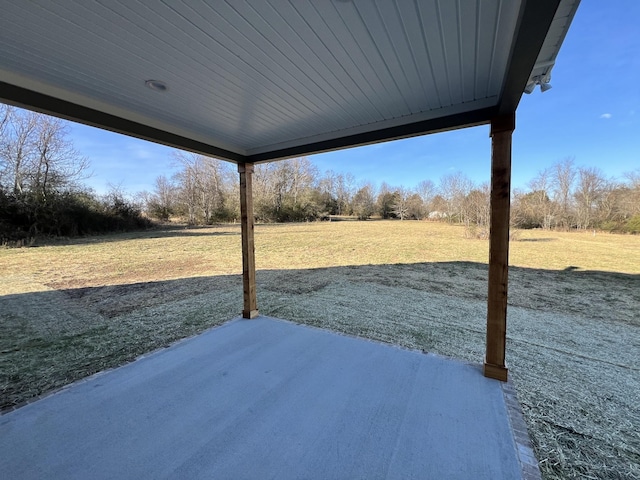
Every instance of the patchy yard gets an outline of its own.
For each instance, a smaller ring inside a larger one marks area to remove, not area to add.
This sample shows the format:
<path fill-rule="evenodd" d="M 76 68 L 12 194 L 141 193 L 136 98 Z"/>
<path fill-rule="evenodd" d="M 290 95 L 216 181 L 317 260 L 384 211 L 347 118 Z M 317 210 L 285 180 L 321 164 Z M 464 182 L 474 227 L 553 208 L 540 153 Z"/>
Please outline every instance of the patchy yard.
<path fill-rule="evenodd" d="M 32 248 L 0 250 L 0 408 L 6 409 L 99 370 L 116 366 L 144 353 L 224 322 L 238 314 L 242 306 L 239 226 L 226 226 L 197 229 L 174 229 L 63 242 Z M 640 478 L 640 237 L 527 231 L 512 243 L 508 337 L 508 361 L 545 478 Z M 265 314 L 481 363 L 484 353 L 485 305 L 488 245 L 485 241 L 464 239 L 459 227 L 421 222 L 333 222 L 307 224 L 258 226 L 256 231 L 259 307 Z"/>

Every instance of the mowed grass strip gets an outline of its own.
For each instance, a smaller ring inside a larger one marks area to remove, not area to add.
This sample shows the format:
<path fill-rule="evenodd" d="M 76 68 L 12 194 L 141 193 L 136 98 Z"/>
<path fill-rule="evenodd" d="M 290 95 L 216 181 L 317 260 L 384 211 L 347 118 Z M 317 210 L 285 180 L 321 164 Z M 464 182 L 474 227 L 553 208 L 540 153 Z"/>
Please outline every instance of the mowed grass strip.
<path fill-rule="evenodd" d="M 259 269 L 315 268 L 319 267 L 461 261 L 488 263 L 488 240 L 466 238 L 464 226 L 441 223 L 406 221 L 369 221 L 365 222 L 345 221 L 330 222 L 288 225 L 259 225 L 256 230 L 256 260 Z M 516 240 L 510 243 L 510 264 L 516 266 L 552 270 L 576 269 L 637 274 L 640 270 L 640 236 L 585 232 L 553 232 L 538 230 L 522 230 L 515 234 Z"/>
<path fill-rule="evenodd" d="M 0 287 L 0 295 L 41 287 L 68 288 L 111 285 L 204 276 L 237 274 L 241 273 L 240 231 L 239 224 L 199 228 L 178 228 L 140 233 L 94 237 L 63 243 L 45 244 L 36 248 L 0 249 L 0 263 L 4 280 Z M 256 230 L 256 260 L 258 269 L 302 269 L 354 265 L 379 265 L 453 261 L 488 262 L 488 241 L 465 238 L 463 226 L 415 221 L 335 221 L 299 224 L 257 225 Z M 640 273 L 640 236 L 584 232 L 552 232 L 532 230 L 519 232 L 510 247 L 510 265 L 550 270 L 578 269 L 636 274 Z"/>
<path fill-rule="evenodd" d="M 44 244 L 36 248 L 0 249 L 0 408 L 6 409 L 103 369 L 115 367 L 139 355 L 224 322 L 238 314 L 242 307 L 240 232 L 239 224 L 198 228 L 181 227 Z M 545 478 L 635 478 L 640 476 L 640 405 L 639 343 L 640 335 L 640 237 L 586 232 L 519 231 L 510 245 L 511 268 L 508 358 Z M 465 238 L 464 227 L 438 223 L 407 221 L 336 221 L 317 223 L 256 226 L 259 307 L 263 313 L 343 332 L 478 362 L 483 358 L 488 240 Z"/>

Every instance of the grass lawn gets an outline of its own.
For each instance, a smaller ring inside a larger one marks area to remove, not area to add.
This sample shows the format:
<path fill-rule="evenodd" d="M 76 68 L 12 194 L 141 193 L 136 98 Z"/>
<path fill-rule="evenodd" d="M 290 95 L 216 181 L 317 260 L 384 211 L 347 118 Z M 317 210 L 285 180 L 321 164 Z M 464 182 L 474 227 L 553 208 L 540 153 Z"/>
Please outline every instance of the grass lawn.
<path fill-rule="evenodd" d="M 176 228 L 50 243 L 33 248 L 0 249 L 0 408 L 8 408 L 95 372 L 133 360 L 136 356 L 229 320 L 242 310 L 240 231 L 237 225 L 190 229 Z M 545 478 L 640 478 L 640 236 L 532 231 L 521 231 L 512 243 L 507 358 Z M 265 314 L 481 363 L 483 359 L 488 241 L 465 238 L 463 227 L 428 222 L 372 221 L 343 221 L 286 225 L 256 226 L 259 308 Z"/>

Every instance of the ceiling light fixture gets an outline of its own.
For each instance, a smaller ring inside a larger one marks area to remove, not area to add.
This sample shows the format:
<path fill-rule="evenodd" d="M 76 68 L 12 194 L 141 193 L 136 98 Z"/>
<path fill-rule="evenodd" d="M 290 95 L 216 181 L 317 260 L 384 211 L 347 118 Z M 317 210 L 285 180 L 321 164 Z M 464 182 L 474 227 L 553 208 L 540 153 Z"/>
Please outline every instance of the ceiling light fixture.
<path fill-rule="evenodd" d="M 167 85 L 164 82 L 156 80 L 146 80 L 145 83 L 146 86 L 151 89 L 160 92 L 166 92 L 168 89 Z"/>

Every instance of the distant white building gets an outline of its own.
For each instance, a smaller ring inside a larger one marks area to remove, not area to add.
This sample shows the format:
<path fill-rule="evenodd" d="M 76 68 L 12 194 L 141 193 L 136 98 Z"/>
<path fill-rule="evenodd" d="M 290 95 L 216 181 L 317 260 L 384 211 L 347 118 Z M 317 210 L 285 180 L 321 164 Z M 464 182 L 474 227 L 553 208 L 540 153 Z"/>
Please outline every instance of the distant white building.
<path fill-rule="evenodd" d="M 444 212 L 438 211 L 433 211 L 428 214 L 428 219 L 433 220 L 437 220 L 445 218 L 447 218 L 448 215 Z"/>

